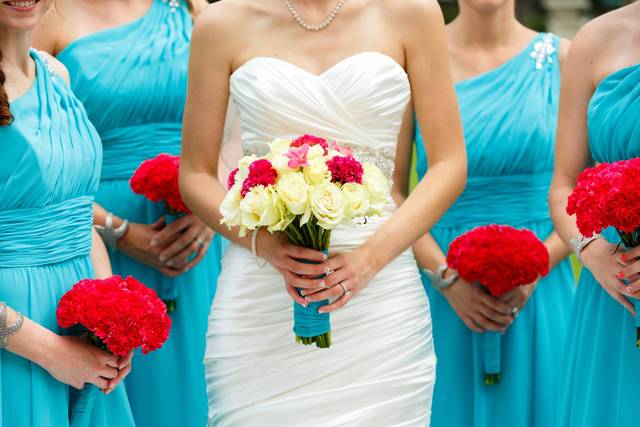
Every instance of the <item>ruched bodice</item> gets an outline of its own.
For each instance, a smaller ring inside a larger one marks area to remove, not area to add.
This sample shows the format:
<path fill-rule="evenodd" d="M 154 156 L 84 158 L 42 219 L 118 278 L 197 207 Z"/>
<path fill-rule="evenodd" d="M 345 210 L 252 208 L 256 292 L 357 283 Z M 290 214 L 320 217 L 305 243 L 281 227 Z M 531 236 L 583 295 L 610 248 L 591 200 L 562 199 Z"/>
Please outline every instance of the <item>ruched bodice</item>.
<path fill-rule="evenodd" d="M 185 6 L 173 12 L 169 6 L 160 0 L 153 0 L 149 10 L 143 17 L 129 24 L 98 32 L 74 41 L 57 56 L 69 69 L 74 90 L 86 106 L 88 115 L 96 127 L 103 141 L 104 153 L 103 180 L 128 179 L 141 161 L 163 152 L 177 154 L 180 148 L 183 111 L 186 95 L 186 79 L 192 24 L 192 18 Z"/>
<path fill-rule="evenodd" d="M 364 52 L 347 57 L 319 75 L 311 73 L 289 62 L 274 57 L 259 57 L 251 59 L 235 71 L 230 80 L 230 90 L 240 116 L 243 149 L 246 154 L 265 154 L 269 143 L 276 137 L 288 138 L 306 134 L 313 134 L 338 141 L 350 147 L 358 158 L 376 163 L 390 177 L 393 173 L 397 140 L 404 112 L 410 98 L 410 85 L 404 69 L 389 56 L 376 52 Z"/>
<path fill-rule="evenodd" d="M 71 258 L 75 256 L 88 254 L 91 240 L 92 208 L 93 195 L 98 188 L 101 150 L 99 137 L 90 123 L 82 106 L 61 77 L 50 71 L 47 64 L 35 50 L 31 52 L 36 64 L 36 79 L 32 88 L 25 94 L 11 103 L 11 109 L 15 120 L 11 126 L 0 128 L 0 139 L 4 158 L 0 165 L 0 267 L 47 264 Z"/>
<path fill-rule="evenodd" d="M 521 53 L 497 68 L 479 76 L 458 82 L 456 86 L 463 123 L 468 155 L 468 182 L 465 192 L 441 220 L 437 226 L 450 226 L 454 224 L 478 225 L 495 222 L 521 225 L 531 221 L 550 219 L 546 199 L 552 173 L 560 77 L 557 52 L 558 38 L 550 34 L 539 34 Z M 417 139 L 418 169 L 420 177 L 426 172 L 427 161 L 421 138 L 419 134 Z"/>
<path fill-rule="evenodd" d="M 599 162 L 613 162 L 636 157 L 640 157 L 640 63 L 617 71 L 604 78 L 599 85 L 590 102 L 588 112 L 589 140 L 592 157 Z"/>

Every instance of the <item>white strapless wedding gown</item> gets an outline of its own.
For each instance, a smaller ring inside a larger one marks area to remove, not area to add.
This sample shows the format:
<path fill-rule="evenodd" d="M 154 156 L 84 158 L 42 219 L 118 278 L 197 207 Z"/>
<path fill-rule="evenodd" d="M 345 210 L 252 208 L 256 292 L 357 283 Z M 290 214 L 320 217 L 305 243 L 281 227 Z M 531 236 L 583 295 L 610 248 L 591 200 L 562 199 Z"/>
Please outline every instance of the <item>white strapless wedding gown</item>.
<path fill-rule="evenodd" d="M 429 424 L 431 401 L 435 378 L 435 360 L 428 303 L 412 253 L 409 249 L 382 270 L 346 307 L 332 314 L 333 345 L 328 350 L 296 344 L 293 332 L 293 302 L 285 290 L 282 275 L 270 266 L 260 267 L 246 249 L 232 244 L 225 255 L 209 322 L 205 360 L 209 401 L 209 425 L 238 427 L 425 426 Z M 349 57 L 318 76 L 277 58 L 259 57 L 248 61 L 231 76 L 230 91 L 240 117 L 243 152 L 263 154 L 269 142 L 277 137 L 292 138 L 307 133 L 339 141 L 350 146 L 355 156 L 378 164 L 388 176 L 392 176 L 398 135 L 404 112 L 410 98 L 410 85 L 405 71 L 391 58 L 380 53 L 368 52 Z M 331 252 L 349 251 L 363 243 L 396 209 L 391 200 L 382 218 L 372 218 L 366 225 L 335 230 L 331 241 Z"/>

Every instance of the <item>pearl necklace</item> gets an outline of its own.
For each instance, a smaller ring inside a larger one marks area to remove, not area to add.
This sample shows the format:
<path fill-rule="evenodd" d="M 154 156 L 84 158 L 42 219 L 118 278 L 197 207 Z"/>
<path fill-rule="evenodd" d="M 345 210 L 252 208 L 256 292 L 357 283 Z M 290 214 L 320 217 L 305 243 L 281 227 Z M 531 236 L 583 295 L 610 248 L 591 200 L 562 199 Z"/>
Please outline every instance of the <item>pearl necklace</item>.
<path fill-rule="evenodd" d="M 322 22 L 318 24 L 308 24 L 299 14 L 292 1 L 293 0 L 285 0 L 288 9 L 291 14 L 298 24 L 308 31 L 319 31 L 324 29 L 330 25 L 334 20 L 342 8 L 346 0 L 339 0 L 335 6 L 330 12 L 326 19 Z"/>

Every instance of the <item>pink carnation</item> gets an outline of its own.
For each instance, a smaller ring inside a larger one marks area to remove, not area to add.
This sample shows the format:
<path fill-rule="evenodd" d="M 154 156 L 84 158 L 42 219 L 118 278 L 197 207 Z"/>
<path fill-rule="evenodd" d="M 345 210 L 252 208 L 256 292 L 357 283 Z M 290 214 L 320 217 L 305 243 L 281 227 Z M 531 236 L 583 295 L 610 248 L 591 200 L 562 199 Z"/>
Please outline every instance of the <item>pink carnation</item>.
<path fill-rule="evenodd" d="M 323 138 L 318 137 L 311 135 L 306 134 L 295 139 L 291 144 L 291 147 L 295 147 L 297 148 L 301 147 L 306 144 L 310 147 L 316 145 L 320 145 L 324 151 L 324 155 L 327 155 L 329 146 L 327 141 Z"/>
<path fill-rule="evenodd" d="M 332 177 L 332 182 L 341 184 L 352 183 L 362 184 L 362 180 L 364 171 L 361 163 L 352 157 L 335 156 L 326 163 Z"/>
<path fill-rule="evenodd" d="M 266 187 L 275 184 L 277 177 L 277 172 L 273 167 L 270 161 L 265 159 L 257 159 L 249 167 L 249 173 L 247 177 L 243 182 L 241 193 L 242 198 L 254 187 L 261 185 Z"/>

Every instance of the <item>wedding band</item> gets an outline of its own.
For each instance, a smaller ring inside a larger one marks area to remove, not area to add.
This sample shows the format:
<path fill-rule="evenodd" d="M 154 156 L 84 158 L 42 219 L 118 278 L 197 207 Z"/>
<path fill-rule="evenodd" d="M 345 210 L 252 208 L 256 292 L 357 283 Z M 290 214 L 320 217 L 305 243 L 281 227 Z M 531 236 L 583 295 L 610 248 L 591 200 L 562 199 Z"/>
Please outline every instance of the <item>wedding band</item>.
<path fill-rule="evenodd" d="M 205 245 L 205 241 L 203 239 L 199 238 L 196 240 L 196 244 L 201 247 L 203 247 Z"/>
<path fill-rule="evenodd" d="M 347 296 L 351 291 L 341 282 L 337 284 L 341 287 L 342 287 L 343 291 L 343 296 Z"/>
<path fill-rule="evenodd" d="M 511 310 L 511 314 L 515 319 L 519 313 L 519 309 L 517 307 L 513 307 Z"/>

